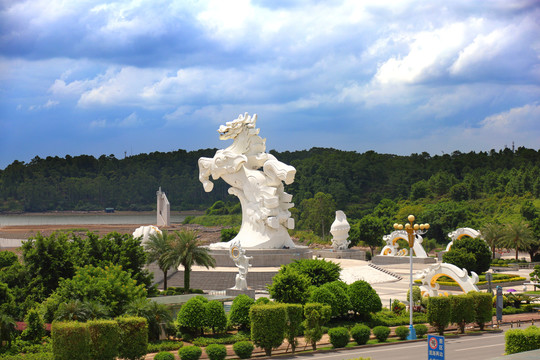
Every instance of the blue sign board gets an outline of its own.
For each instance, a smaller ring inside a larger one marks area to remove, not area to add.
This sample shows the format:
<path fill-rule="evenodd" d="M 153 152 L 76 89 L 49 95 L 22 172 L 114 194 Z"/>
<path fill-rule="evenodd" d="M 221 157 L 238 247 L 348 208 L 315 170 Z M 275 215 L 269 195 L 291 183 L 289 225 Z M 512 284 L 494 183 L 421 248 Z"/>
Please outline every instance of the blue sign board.
<path fill-rule="evenodd" d="M 442 336 L 432 335 L 428 335 L 427 344 L 428 342 L 428 360 L 445 360 L 445 338 Z"/>

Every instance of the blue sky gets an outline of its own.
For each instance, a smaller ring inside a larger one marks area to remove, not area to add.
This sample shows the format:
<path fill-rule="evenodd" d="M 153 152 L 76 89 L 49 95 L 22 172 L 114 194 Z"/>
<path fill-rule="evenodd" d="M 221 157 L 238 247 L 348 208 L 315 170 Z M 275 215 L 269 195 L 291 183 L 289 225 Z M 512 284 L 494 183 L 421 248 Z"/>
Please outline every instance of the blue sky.
<path fill-rule="evenodd" d="M 513 145 L 540 149 L 540 2 L 532 0 L 468 1 L 390 1 L 386 0 L 340 1 L 221 1 L 166 1 L 162 0 L 106 1 L 9 0 L 0 2 L 0 170 L 15 160 L 28 162 L 34 157 L 113 154 L 120 158 L 128 154 L 229 146 L 218 138 L 217 127 L 245 112 L 258 114 L 258 125 L 269 149 L 296 150 L 318 147 L 397 154 L 484 151 Z"/>

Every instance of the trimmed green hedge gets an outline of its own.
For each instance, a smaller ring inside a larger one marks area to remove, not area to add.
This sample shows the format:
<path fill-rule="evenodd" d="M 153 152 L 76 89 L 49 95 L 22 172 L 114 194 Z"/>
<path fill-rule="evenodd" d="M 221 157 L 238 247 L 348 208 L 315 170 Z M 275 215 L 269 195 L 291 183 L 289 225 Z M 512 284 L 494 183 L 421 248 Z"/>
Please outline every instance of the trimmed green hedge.
<path fill-rule="evenodd" d="M 373 333 L 379 342 L 385 342 L 387 339 L 390 333 L 390 328 L 385 326 L 378 326 L 374 328 L 373 329 Z"/>
<path fill-rule="evenodd" d="M 93 320 L 86 323 L 87 324 L 91 343 L 92 359 L 109 360 L 113 360 L 117 357 L 119 349 L 119 344 L 118 340 L 120 333 L 120 329 L 118 323 L 113 320 Z"/>
<path fill-rule="evenodd" d="M 241 294 L 236 296 L 231 306 L 229 314 L 229 324 L 233 326 L 237 326 L 241 329 L 248 329 L 250 325 L 250 317 L 249 313 L 250 307 L 256 302 L 251 298 L 245 294 Z"/>
<path fill-rule="evenodd" d="M 408 326 L 400 326 L 395 329 L 395 333 L 401 340 L 405 340 L 408 336 L 410 331 Z"/>
<path fill-rule="evenodd" d="M 200 347 L 196 346 L 184 346 L 186 347 L 182 347 L 179 351 L 179 355 L 181 360 L 197 360 L 201 357 L 202 353 L 202 349 Z"/>
<path fill-rule="evenodd" d="M 237 356 L 241 359 L 247 359 L 251 358 L 252 353 L 254 349 L 254 346 L 252 342 L 248 341 L 240 341 L 234 344 L 233 345 L 233 350 Z"/>
<path fill-rule="evenodd" d="M 120 332 L 119 357 L 124 359 L 133 360 L 143 359 L 147 353 L 148 337 L 148 328 L 147 319 L 140 317 L 120 317 L 115 319 L 119 326 Z"/>
<path fill-rule="evenodd" d="M 444 335 L 444 330 L 449 324 L 451 320 L 451 307 L 450 298 L 441 296 L 439 297 L 430 297 L 428 300 L 427 313 L 428 321 L 432 326 L 436 328 L 440 336 Z"/>
<path fill-rule="evenodd" d="M 352 328 L 350 332 L 352 337 L 358 345 L 363 345 L 367 343 L 369 339 L 371 334 L 371 330 L 368 326 L 360 324 L 357 324 Z"/>
<path fill-rule="evenodd" d="M 169 352 L 165 351 L 163 351 L 158 353 L 154 356 L 154 360 L 175 360 L 175 358 L 173 354 Z"/>
<path fill-rule="evenodd" d="M 52 323 L 51 335 L 53 343 L 53 352 L 55 360 L 89 360 L 91 351 L 90 342 L 90 334 L 86 323 L 74 322 L 58 322 L 56 321 Z"/>
<path fill-rule="evenodd" d="M 283 342 L 285 335 L 287 314 L 285 304 L 277 304 L 275 305 L 255 305 L 250 308 L 249 314 L 251 322 L 251 338 L 256 345 L 264 349 L 267 356 L 271 356 L 272 349 L 280 346 Z"/>
<path fill-rule="evenodd" d="M 285 335 L 291 347 L 292 354 L 296 352 L 295 351 L 297 344 L 296 336 L 297 336 L 302 324 L 303 318 L 303 309 L 302 305 L 298 304 L 286 304 L 287 322 L 286 324 Z"/>
<path fill-rule="evenodd" d="M 225 346 L 226 345 L 216 344 L 211 344 L 205 348 L 205 351 L 208 356 L 209 360 L 224 360 L 227 354 L 227 350 Z"/>
<path fill-rule="evenodd" d="M 475 311 L 475 318 L 474 320 L 481 330 L 484 330 L 485 323 L 491 321 L 492 317 L 492 312 L 493 308 L 492 301 L 492 294 L 488 293 L 484 293 L 472 291 L 468 293 L 473 298 Z"/>
<path fill-rule="evenodd" d="M 155 343 L 148 343 L 147 348 L 147 353 L 154 353 L 166 351 L 172 351 L 180 349 L 183 345 L 183 341 L 161 341 L 163 342 Z"/>
<path fill-rule="evenodd" d="M 535 326 L 531 326 L 524 330 L 518 329 L 514 329 L 508 330 L 505 334 L 505 348 L 506 354 L 512 354 L 527 351 L 533 350 L 540 349 L 540 328 Z"/>
<path fill-rule="evenodd" d="M 336 328 L 331 328 L 328 332 L 329 338 L 330 336 L 330 341 L 334 348 L 340 348 L 344 347 L 349 343 L 350 337 L 349 331 L 344 327 L 334 327 Z"/>
<path fill-rule="evenodd" d="M 428 329 L 426 325 L 422 324 L 415 324 L 414 327 L 417 337 L 417 338 L 421 338 L 428 333 Z"/>
<path fill-rule="evenodd" d="M 305 320 L 304 324 L 305 328 L 304 333 L 306 342 L 311 343 L 313 350 L 316 350 L 316 344 L 322 337 L 323 333 L 322 326 L 330 319 L 331 313 L 331 306 L 325 305 L 318 303 L 307 303 L 304 307 L 304 312 Z"/>
<path fill-rule="evenodd" d="M 451 322 L 457 325 L 461 333 L 464 333 L 465 325 L 474 321 L 476 313 L 475 308 L 475 302 L 472 296 L 466 294 L 462 295 L 450 295 L 451 311 Z"/>

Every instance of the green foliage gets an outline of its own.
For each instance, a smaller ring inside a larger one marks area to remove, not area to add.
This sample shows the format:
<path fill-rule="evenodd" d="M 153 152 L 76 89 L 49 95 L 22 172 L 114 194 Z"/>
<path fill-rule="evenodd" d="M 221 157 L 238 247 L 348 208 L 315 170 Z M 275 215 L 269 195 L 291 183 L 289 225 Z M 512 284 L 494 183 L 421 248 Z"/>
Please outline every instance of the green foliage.
<path fill-rule="evenodd" d="M 212 360 L 224 360 L 227 354 L 227 350 L 225 346 L 226 345 L 216 344 L 209 344 L 205 349 L 206 354 L 207 354 L 209 359 Z"/>
<path fill-rule="evenodd" d="M 474 272 L 480 274 L 490 269 L 492 255 L 489 246 L 481 239 L 475 239 L 467 237 L 464 237 L 454 242 L 449 252 L 443 255 L 443 261 L 449 263 L 453 264 L 460 268 L 465 268 L 470 272 Z"/>
<path fill-rule="evenodd" d="M 379 342 L 385 342 L 387 339 L 390 333 L 390 328 L 385 326 L 375 326 L 377 327 L 373 328 L 373 333 Z"/>
<path fill-rule="evenodd" d="M 465 325 L 474 321 L 475 319 L 475 304 L 474 300 L 470 295 L 465 294 L 463 295 L 452 295 L 448 298 L 450 298 L 451 308 L 451 322 L 457 325 L 461 333 L 464 333 Z"/>
<path fill-rule="evenodd" d="M 181 348 L 183 346 L 183 342 L 181 341 L 159 341 L 161 342 L 153 343 L 148 343 L 147 350 L 148 353 L 167 351 L 177 350 Z"/>
<path fill-rule="evenodd" d="M 419 286 L 413 286 L 413 301 L 415 304 L 420 301 L 422 300 L 422 298 L 421 291 Z M 410 288 L 407 292 L 406 299 L 409 300 L 410 298 Z"/>
<path fill-rule="evenodd" d="M 248 329 L 250 326 L 250 317 L 249 313 L 250 311 L 250 307 L 256 302 L 251 298 L 245 294 L 241 294 L 236 296 L 232 303 L 231 308 L 229 314 L 229 323 L 233 326 L 237 326 L 241 329 Z"/>
<path fill-rule="evenodd" d="M 233 344 L 233 350 L 237 356 L 241 359 L 247 359 L 251 358 L 252 353 L 254 349 L 254 346 L 252 342 L 248 341 L 240 341 Z"/>
<path fill-rule="evenodd" d="M 17 262 L 18 262 L 18 258 L 17 255 L 10 251 L 0 251 L 0 269 L 6 268 L 11 266 Z"/>
<path fill-rule="evenodd" d="M 403 312 L 403 314 L 397 314 L 390 310 L 383 310 L 373 314 L 372 315 L 367 324 L 372 327 L 377 326 L 397 326 L 402 325 L 409 324 L 410 319 L 409 318 L 408 312 Z M 418 312 L 413 312 L 413 323 L 423 323 L 427 322 L 426 314 Z"/>
<path fill-rule="evenodd" d="M 348 344 L 350 339 L 350 335 L 348 329 L 344 327 L 334 327 L 336 328 L 331 328 L 328 332 L 329 338 L 330 336 L 330 341 L 334 348 L 340 348 L 344 347 Z"/>
<path fill-rule="evenodd" d="M 256 345 L 264 349 L 267 356 L 271 356 L 272 349 L 279 347 L 282 343 L 285 336 L 287 313 L 285 305 L 279 304 L 274 305 L 256 305 L 252 306 L 249 313 L 251 322 L 251 338 Z"/>
<path fill-rule="evenodd" d="M 540 282 L 540 265 L 535 265 L 534 268 L 534 270 L 529 274 L 531 281 L 536 282 Z"/>
<path fill-rule="evenodd" d="M 54 360 L 54 358 L 53 353 L 49 352 L 44 352 L 40 353 L 29 353 L 24 355 L 24 360 Z M 20 354 L 16 354 L 18 355 L 5 355 L 0 357 L 0 359 L 5 360 L 21 360 L 21 358 Z"/>
<path fill-rule="evenodd" d="M 157 304 L 157 302 L 143 298 L 139 298 L 134 300 L 127 305 L 125 315 L 144 317 L 147 321 L 148 325 L 148 333 L 150 341 L 158 341 L 161 330 L 165 330 L 166 325 L 172 321 L 172 314 L 165 304 Z"/>
<path fill-rule="evenodd" d="M 318 287 L 311 290 L 309 299 L 308 301 L 312 303 L 319 303 L 329 305 L 332 309 L 332 316 L 336 316 L 339 314 L 337 309 L 332 308 L 332 305 L 336 302 L 336 298 L 332 292 L 328 288 L 324 287 Z"/>
<path fill-rule="evenodd" d="M 205 347 L 211 344 L 232 344 L 239 341 L 250 340 L 250 336 L 244 332 L 241 331 L 234 334 L 225 333 L 225 334 L 216 335 L 212 337 L 200 337 L 196 338 L 192 341 L 193 345 L 196 345 L 200 347 Z"/>
<path fill-rule="evenodd" d="M 197 296 L 188 300 L 180 309 L 177 316 L 177 321 L 180 326 L 189 330 L 191 334 L 197 334 L 206 324 L 206 319 L 205 315 L 206 303 L 201 296 Z"/>
<path fill-rule="evenodd" d="M 323 334 L 322 327 L 325 323 L 329 321 L 331 314 L 331 310 L 330 306 L 317 303 L 307 303 L 304 307 L 304 313 L 305 319 L 304 326 L 305 328 L 304 333 L 306 342 L 311 343 L 313 350 L 316 350 L 316 343 L 321 339 Z"/>
<path fill-rule="evenodd" d="M 298 304 L 286 304 L 285 307 L 287 318 L 285 333 L 285 335 L 290 345 L 291 345 L 292 353 L 294 353 L 297 345 L 296 337 L 300 329 L 303 318 L 303 309 L 302 305 Z"/>
<path fill-rule="evenodd" d="M 164 290 L 167 290 L 167 276 L 168 270 L 174 265 L 174 259 L 171 255 L 172 251 L 172 244 L 174 240 L 173 236 L 170 235 L 167 230 L 163 230 L 161 233 L 157 232 L 150 235 L 144 246 L 147 253 L 147 263 L 157 262 L 158 266 L 163 273 L 163 282 Z"/>
<path fill-rule="evenodd" d="M 261 297 L 255 300 L 255 304 L 259 305 L 268 304 L 272 301 L 269 298 L 265 297 Z"/>
<path fill-rule="evenodd" d="M 392 312 L 396 314 L 397 315 L 403 315 L 403 314 L 406 310 L 406 305 L 402 303 L 397 299 L 395 299 L 392 304 Z M 407 294 L 407 299 L 409 298 L 409 294 Z M 414 295 L 414 290 L 413 292 L 413 297 Z"/>
<path fill-rule="evenodd" d="M 353 311 L 358 314 L 362 317 L 366 317 L 372 312 L 379 312 L 382 308 L 382 304 L 380 298 L 376 292 L 371 286 L 370 284 L 362 280 L 359 280 L 349 285 L 348 292 L 349 297 L 351 305 Z"/>
<path fill-rule="evenodd" d="M 161 351 L 154 356 L 154 360 L 175 360 L 175 356 L 171 353 L 166 351 Z"/>
<path fill-rule="evenodd" d="M 526 250 L 532 244 L 536 242 L 536 240 L 533 232 L 527 223 L 522 221 L 520 222 L 513 222 L 505 225 L 505 229 L 501 241 L 501 245 L 507 248 L 515 249 L 515 259 L 518 260 L 518 254 L 519 250 Z"/>
<path fill-rule="evenodd" d="M 196 346 L 184 346 L 178 351 L 181 360 L 197 360 L 201 357 L 202 353 L 202 351 L 200 347 Z"/>
<path fill-rule="evenodd" d="M 14 318 L 9 315 L 5 313 L 0 312 L 0 346 L 4 340 L 5 341 L 10 345 L 11 345 L 11 343 L 12 337 L 15 332 L 15 330 L 16 324 Z"/>
<path fill-rule="evenodd" d="M 147 319 L 140 317 L 120 317 L 115 319 L 118 324 L 120 332 L 119 351 L 119 357 L 128 360 L 134 360 L 143 359 L 146 354 L 148 339 L 148 328 Z"/>
<path fill-rule="evenodd" d="M 226 329 L 227 325 L 227 319 L 224 308 L 223 304 L 217 300 L 213 300 L 205 304 L 205 309 L 206 325 L 212 328 L 212 333 L 220 332 Z"/>
<path fill-rule="evenodd" d="M 271 296 L 275 301 L 285 303 L 297 303 L 302 304 L 306 302 L 309 295 L 308 291 L 310 284 L 309 278 L 305 275 L 299 273 L 294 269 L 286 266 L 282 266 L 277 274 L 272 279 L 272 284 L 267 287 Z"/>
<path fill-rule="evenodd" d="M 371 330 L 368 326 L 361 324 L 356 324 L 350 331 L 351 336 L 358 345 L 363 345 L 367 343 L 369 339 L 371 334 Z"/>
<path fill-rule="evenodd" d="M 405 326 L 400 326 L 395 329 L 395 333 L 401 340 L 405 340 L 409 334 L 410 330 L 409 331 L 409 327 Z"/>
<path fill-rule="evenodd" d="M 239 230 L 238 228 L 234 227 L 232 228 L 225 228 L 221 229 L 220 236 L 220 241 L 223 242 L 227 242 L 233 239 L 238 234 Z"/>
<path fill-rule="evenodd" d="M 351 241 L 355 243 L 351 245 L 356 245 L 360 239 L 364 244 L 370 247 L 372 255 L 374 253 L 374 249 L 382 245 L 382 237 L 387 231 L 384 224 L 382 219 L 371 215 L 367 215 L 358 221 L 354 226 L 355 231 L 358 235 L 358 239 L 352 237 Z"/>
<path fill-rule="evenodd" d="M 294 269 L 299 273 L 307 276 L 311 285 L 317 286 L 321 286 L 327 283 L 339 280 L 341 270 L 342 270 L 340 265 L 331 261 L 327 261 L 324 259 L 299 259 L 283 267 Z"/>
<path fill-rule="evenodd" d="M 513 329 L 506 331 L 505 336 L 505 351 L 507 355 L 521 352 L 535 350 L 540 348 L 540 329 L 535 326 L 531 326 L 525 330 L 517 329 Z"/>
<path fill-rule="evenodd" d="M 43 320 L 37 309 L 32 309 L 26 314 L 25 321 L 28 327 L 22 332 L 21 337 L 24 340 L 36 343 L 40 342 L 45 335 L 45 330 Z"/>
<path fill-rule="evenodd" d="M 146 297 L 146 290 L 143 285 L 137 285 L 136 280 L 132 279 L 131 274 L 123 270 L 121 266 L 108 266 L 101 268 L 89 265 L 78 269 L 72 279 L 65 279 L 61 281 L 56 293 L 63 301 L 76 300 L 91 300 L 99 302 L 111 309 L 113 315 L 121 315 L 125 310 L 127 304 L 135 299 Z"/>
<path fill-rule="evenodd" d="M 351 307 L 350 299 L 347 293 L 348 288 L 347 284 L 341 281 L 334 281 L 329 283 L 325 283 L 322 288 L 329 290 L 332 295 L 333 293 L 333 302 L 330 304 L 332 309 L 332 316 L 345 316 L 348 312 Z M 320 301 L 313 301 L 316 302 L 322 302 Z"/>
<path fill-rule="evenodd" d="M 87 323 L 90 338 L 92 355 L 91 359 L 110 360 L 114 360 L 118 354 L 119 345 L 118 341 L 120 334 L 120 329 L 117 322 L 113 320 L 92 320 Z"/>
<path fill-rule="evenodd" d="M 451 303 L 449 297 L 430 297 L 428 300 L 427 313 L 428 321 L 432 326 L 436 328 L 437 332 L 442 336 L 444 334 L 444 330 L 448 325 L 450 323 L 452 314 L 451 311 Z"/>
<path fill-rule="evenodd" d="M 428 329 L 426 325 L 422 324 L 415 324 L 414 327 L 417 337 L 417 338 L 421 338 L 428 333 Z"/>
<path fill-rule="evenodd" d="M 305 199 L 300 203 L 301 217 L 298 227 L 301 229 L 309 229 L 313 231 L 318 235 L 322 236 L 323 240 L 328 236 L 332 222 L 334 221 L 335 213 L 337 206 L 331 194 L 327 194 L 322 192 L 317 192 L 313 198 Z"/>
<path fill-rule="evenodd" d="M 484 293 L 472 291 L 468 293 L 472 298 L 474 302 L 474 309 L 475 311 L 474 320 L 481 330 L 483 330 L 486 323 L 492 320 L 492 311 L 493 307 L 492 302 L 492 294 L 488 293 Z"/>
<path fill-rule="evenodd" d="M 73 322 L 52 322 L 51 336 L 53 344 L 53 352 L 55 360 L 89 360 L 91 352 L 90 334 L 87 326 L 85 323 Z"/>

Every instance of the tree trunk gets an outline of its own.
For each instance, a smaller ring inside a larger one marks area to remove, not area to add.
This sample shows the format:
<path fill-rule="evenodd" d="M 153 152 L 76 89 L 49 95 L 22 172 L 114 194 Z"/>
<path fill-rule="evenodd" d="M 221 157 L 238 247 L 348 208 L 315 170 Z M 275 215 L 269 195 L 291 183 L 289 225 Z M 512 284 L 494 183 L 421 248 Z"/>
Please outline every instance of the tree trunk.
<path fill-rule="evenodd" d="M 168 270 L 163 270 L 164 278 L 163 285 L 164 283 L 164 291 L 168 290 L 167 289 L 167 274 Z"/>
<path fill-rule="evenodd" d="M 184 293 L 187 294 L 189 293 L 190 285 L 190 270 L 191 270 L 188 266 L 184 266 Z"/>

